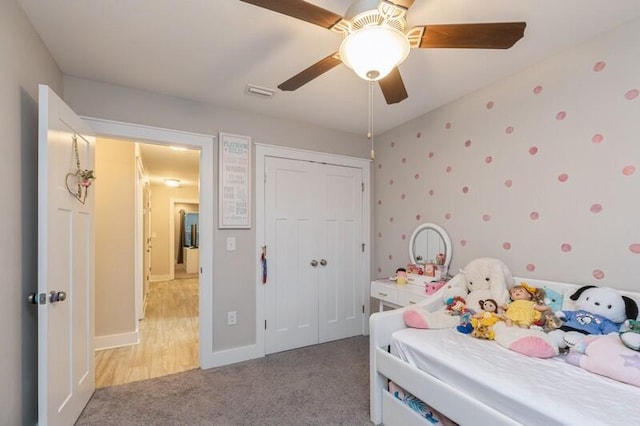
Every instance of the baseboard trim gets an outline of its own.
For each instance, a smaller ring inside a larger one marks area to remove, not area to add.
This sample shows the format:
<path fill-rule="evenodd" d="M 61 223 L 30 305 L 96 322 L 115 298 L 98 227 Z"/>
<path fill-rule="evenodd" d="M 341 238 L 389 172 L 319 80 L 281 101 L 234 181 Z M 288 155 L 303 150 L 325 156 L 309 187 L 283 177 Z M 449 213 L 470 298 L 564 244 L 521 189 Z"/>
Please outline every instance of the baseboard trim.
<path fill-rule="evenodd" d="M 172 275 L 168 274 L 166 275 L 158 275 L 150 276 L 150 282 L 167 281 L 169 281 L 173 279 Z"/>
<path fill-rule="evenodd" d="M 263 357 L 265 354 L 257 354 L 257 344 L 234 348 L 226 350 L 211 352 L 207 359 L 201 358 L 201 368 L 206 369 L 215 367 L 219 367 L 249 360 Z"/>
<path fill-rule="evenodd" d="M 96 336 L 94 341 L 95 343 L 95 351 L 97 351 L 115 348 L 127 346 L 134 345 L 139 343 L 139 334 L 137 330 L 129 333 L 113 334 L 115 335 Z"/>

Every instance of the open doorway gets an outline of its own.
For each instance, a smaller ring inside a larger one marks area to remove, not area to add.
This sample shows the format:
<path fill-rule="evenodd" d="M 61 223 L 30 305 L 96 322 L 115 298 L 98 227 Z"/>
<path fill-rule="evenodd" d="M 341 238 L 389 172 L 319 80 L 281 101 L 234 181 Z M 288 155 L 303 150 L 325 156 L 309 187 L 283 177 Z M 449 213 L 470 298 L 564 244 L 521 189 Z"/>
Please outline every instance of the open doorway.
<path fill-rule="evenodd" d="M 184 240 L 177 246 L 175 238 L 176 206 L 189 208 L 190 213 L 197 213 L 199 204 L 199 150 L 155 144 L 99 137 L 96 141 L 96 175 L 101 175 L 104 185 L 96 185 L 96 269 L 96 355 L 95 359 L 96 387 L 100 388 L 163 376 L 199 367 L 199 265 L 193 270 L 193 263 L 198 263 L 197 242 L 197 225 L 194 229 L 194 240 L 189 239 L 188 246 L 191 263 L 189 274 L 176 274 L 177 254 L 183 254 Z M 176 204 L 175 200 L 188 200 L 189 207 Z"/>

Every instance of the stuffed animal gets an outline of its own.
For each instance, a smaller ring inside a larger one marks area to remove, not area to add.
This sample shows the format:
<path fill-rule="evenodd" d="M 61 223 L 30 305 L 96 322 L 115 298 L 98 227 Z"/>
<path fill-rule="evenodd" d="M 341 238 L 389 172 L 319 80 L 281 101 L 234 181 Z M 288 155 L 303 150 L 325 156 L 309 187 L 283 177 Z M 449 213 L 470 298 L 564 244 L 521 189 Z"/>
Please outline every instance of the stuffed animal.
<path fill-rule="evenodd" d="M 624 345 L 633 350 L 640 351 L 640 321 L 636 320 L 626 320 L 620 328 L 619 336 Z"/>
<path fill-rule="evenodd" d="M 443 293 L 443 302 L 455 297 L 462 297 L 466 302 L 466 306 L 478 310 L 480 300 L 493 299 L 500 305 L 507 303 L 509 296 L 508 290 L 513 284 L 513 279 L 510 270 L 502 261 L 492 258 L 480 258 L 472 260 L 469 264 L 447 283 L 447 288 Z M 417 307 L 404 311 L 404 320 L 407 326 L 415 328 L 452 328 L 459 325 L 459 319 L 448 314 L 444 309 L 433 312 Z"/>
<path fill-rule="evenodd" d="M 554 312 L 558 311 L 562 309 L 563 301 L 563 295 L 560 293 L 550 288 L 545 286 L 544 289 L 545 293 L 544 300 L 543 299 L 545 305 L 551 308 L 552 311 Z"/>
<path fill-rule="evenodd" d="M 576 310 L 559 310 L 554 314 L 563 321 L 563 325 L 557 330 L 553 330 L 550 334 L 560 349 L 569 346 L 573 346 L 581 341 L 585 335 L 603 335 L 613 333 L 618 333 L 623 322 L 628 319 L 636 319 L 638 315 L 638 305 L 633 299 L 622 295 L 619 291 L 609 288 L 590 285 L 581 287 L 570 296 L 571 300 L 575 301 Z"/>

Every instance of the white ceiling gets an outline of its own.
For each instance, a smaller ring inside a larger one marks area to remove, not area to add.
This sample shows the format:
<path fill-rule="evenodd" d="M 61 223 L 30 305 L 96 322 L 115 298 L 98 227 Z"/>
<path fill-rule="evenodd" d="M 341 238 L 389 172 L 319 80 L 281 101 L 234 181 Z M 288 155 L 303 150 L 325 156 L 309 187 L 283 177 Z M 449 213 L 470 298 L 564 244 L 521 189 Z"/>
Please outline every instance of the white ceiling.
<path fill-rule="evenodd" d="M 168 146 L 149 144 L 140 144 L 140 156 L 144 166 L 147 175 L 151 183 L 163 184 L 165 179 L 177 179 L 181 181 L 181 186 L 188 187 L 197 187 L 199 180 L 199 159 L 200 151 L 192 149 L 177 151 Z"/>
<path fill-rule="evenodd" d="M 324 127 L 365 135 L 367 127 L 368 84 L 344 65 L 340 65 L 293 92 L 278 92 L 273 99 L 263 99 L 244 94 L 247 83 L 273 88 L 317 61 L 338 50 L 342 36 L 318 26 L 235 0 L 45 0 L 18 0 L 63 72 L 68 75 L 137 88 L 225 107 L 316 124 Z M 409 25 L 480 22 L 527 21 L 525 36 L 509 50 L 415 49 L 399 68 L 410 97 L 398 104 L 387 106 L 378 87 L 374 92 L 374 133 L 379 134 L 449 102 L 640 16 L 640 0 L 416 0 L 406 16 Z M 350 0 L 312 0 L 314 4 L 343 16 L 350 4 Z M 156 168 L 147 160 L 150 169 Z"/>

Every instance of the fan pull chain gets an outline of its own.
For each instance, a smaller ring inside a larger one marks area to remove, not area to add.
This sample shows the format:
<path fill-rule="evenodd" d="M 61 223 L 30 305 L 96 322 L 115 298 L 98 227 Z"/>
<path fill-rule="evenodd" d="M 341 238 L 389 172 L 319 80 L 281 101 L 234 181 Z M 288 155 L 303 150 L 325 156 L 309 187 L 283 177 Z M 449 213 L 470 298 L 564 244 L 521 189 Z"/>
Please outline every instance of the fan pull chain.
<path fill-rule="evenodd" d="M 374 82 L 370 80 L 369 85 L 368 111 L 368 131 L 367 136 L 370 141 L 371 145 L 370 157 L 373 161 L 375 158 L 374 143 L 372 125 L 373 127 L 373 108 L 372 104 L 373 102 L 373 90 Z"/>

